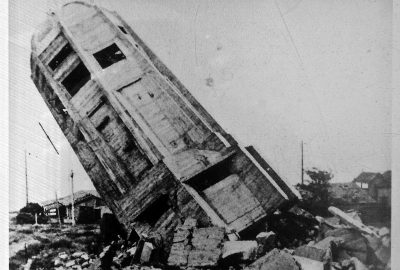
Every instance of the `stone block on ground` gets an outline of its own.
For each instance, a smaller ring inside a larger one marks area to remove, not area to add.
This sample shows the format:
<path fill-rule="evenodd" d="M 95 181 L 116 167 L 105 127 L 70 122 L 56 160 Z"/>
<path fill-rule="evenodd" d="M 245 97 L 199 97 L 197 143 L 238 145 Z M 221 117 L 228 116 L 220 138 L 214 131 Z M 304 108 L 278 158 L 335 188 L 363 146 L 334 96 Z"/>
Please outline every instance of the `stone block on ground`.
<path fill-rule="evenodd" d="M 274 249 L 268 253 L 264 256 L 260 258 L 246 268 L 244 269 L 249 270 L 299 270 L 301 269 L 293 257 L 293 256 L 283 251 L 281 251 L 277 249 Z"/>
<path fill-rule="evenodd" d="M 182 243 L 174 243 L 171 247 L 170 253 L 168 259 L 168 265 L 173 266 L 183 266 L 187 265 L 187 262 L 190 248 L 188 248 Z"/>
<path fill-rule="evenodd" d="M 145 242 L 143 247 L 140 259 L 141 264 L 142 263 L 146 263 L 150 262 L 151 257 L 153 252 L 155 248 L 153 244 L 149 242 Z"/>
<path fill-rule="evenodd" d="M 224 228 L 213 226 L 215 227 L 196 228 L 193 232 L 193 238 L 199 238 L 218 239 L 223 239 L 225 235 L 225 230 Z"/>
<path fill-rule="evenodd" d="M 68 254 L 66 252 L 62 252 L 58 254 L 58 257 L 62 260 L 66 260 L 68 258 Z"/>
<path fill-rule="evenodd" d="M 229 257 L 230 256 L 235 255 L 233 256 L 238 256 L 243 260 L 253 260 L 256 258 L 258 245 L 256 241 L 227 241 L 223 243 L 222 254 L 222 258 L 224 259 Z"/>
<path fill-rule="evenodd" d="M 316 243 L 311 245 L 320 249 L 326 250 L 330 249 L 332 250 L 337 248 L 343 244 L 343 239 L 339 237 L 335 237 L 329 236 L 331 237 L 327 237 Z"/>
<path fill-rule="evenodd" d="M 312 246 L 304 245 L 295 249 L 294 254 L 295 255 L 299 256 L 322 262 L 326 262 L 331 260 L 331 255 L 330 251 L 329 251 Z"/>
<path fill-rule="evenodd" d="M 386 227 L 381 227 L 383 228 L 379 229 L 378 234 L 381 238 L 382 237 L 390 234 L 390 230 Z"/>
<path fill-rule="evenodd" d="M 318 261 L 303 257 L 297 256 L 294 255 L 293 257 L 296 261 L 301 267 L 302 270 L 328 270 L 329 268 L 329 264 L 327 263 L 322 262 Z"/>
<path fill-rule="evenodd" d="M 352 257 L 351 260 L 353 263 L 355 270 L 368 270 L 369 268 L 358 259 L 354 257 Z"/>
<path fill-rule="evenodd" d="M 84 253 L 85 252 L 78 251 L 76 253 L 75 251 L 72 255 L 73 258 L 77 258 L 81 257 Z"/>
<path fill-rule="evenodd" d="M 189 251 L 188 262 L 188 266 L 191 267 L 213 267 L 217 266 L 217 265 L 222 253 L 220 248 L 216 249 L 200 250 L 193 250 Z"/>
<path fill-rule="evenodd" d="M 342 238 L 344 242 L 348 242 L 347 241 L 356 239 L 362 236 L 361 235 L 358 231 L 354 230 L 356 229 L 342 228 L 339 228 L 335 229 L 329 230 L 325 232 L 325 237 L 330 237 L 328 236 L 334 237 L 338 237 Z"/>
<path fill-rule="evenodd" d="M 224 228 L 216 227 L 208 227 L 206 228 L 198 228 L 194 229 L 192 236 L 191 243 L 193 247 L 193 249 L 202 250 L 208 250 L 213 249 L 220 248 L 225 235 L 225 230 Z"/>
<path fill-rule="evenodd" d="M 81 256 L 82 259 L 86 261 L 89 260 L 89 255 L 87 253 L 83 253 Z"/>
<path fill-rule="evenodd" d="M 273 232 L 261 232 L 256 236 L 256 240 L 258 244 L 258 249 L 257 251 L 258 255 L 263 255 L 267 252 L 271 250 L 276 247 L 276 234 Z"/>
<path fill-rule="evenodd" d="M 71 260 L 67 262 L 66 262 L 65 266 L 68 267 L 73 267 L 71 266 L 75 265 L 75 260 Z"/>
<path fill-rule="evenodd" d="M 168 258 L 168 265 L 171 266 L 186 266 L 188 262 L 189 250 L 181 250 L 180 252 L 170 253 L 170 254 Z"/>
<path fill-rule="evenodd" d="M 62 263 L 60 259 L 56 258 L 54 261 L 54 266 L 56 267 L 62 265 Z"/>
<path fill-rule="evenodd" d="M 186 220 L 184 222 L 183 227 L 190 229 L 192 229 L 196 227 L 197 227 L 197 220 L 193 218 L 186 218 Z"/>
<path fill-rule="evenodd" d="M 181 227 L 177 227 L 173 237 L 173 243 L 184 242 L 188 242 L 189 237 L 191 233 L 189 230 Z"/>

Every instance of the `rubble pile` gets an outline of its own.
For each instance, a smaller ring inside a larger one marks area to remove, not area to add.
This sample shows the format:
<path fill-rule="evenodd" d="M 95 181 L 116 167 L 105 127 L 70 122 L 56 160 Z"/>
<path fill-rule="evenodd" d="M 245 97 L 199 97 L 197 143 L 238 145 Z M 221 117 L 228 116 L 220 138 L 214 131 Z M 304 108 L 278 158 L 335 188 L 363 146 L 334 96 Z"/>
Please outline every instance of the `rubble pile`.
<path fill-rule="evenodd" d="M 208 227 L 199 227 L 196 219 L 189 218 L 175 228 L 174 235 L 169 239 L 158 234 L 147 235 L 142 234 L 136 243 L 121 239 L 105 247 L 99 255 L 91 254 L 81 251 L 72 253 L 62 252 L 54 259 L 54 269 L 60 270 L 69 269 L 133 269 L 137 270 L 160 269 L 203 269 L 288 270 L 369 270 L 373 269 L 384 270 L 390 269 L 390 231 L 386 228 L 378 229 L 361 224 L 360 220 L 337 209 L 329 210 L 335 213 L 335 217 L 329 218 L 315 217 L 300 208 L 295 207 L 285 213 L 276 212 L 265 226 L 266 230 L 258 233 L 253 239 L 237 240 L 230 238 L 224 228 L 214 226 Z M 27 262 L 28 269 L 32 262 Z"/>
<path fill-rule="evenodd" d="M 219 259 L 222 253 L 222 245 L 225 235 L 225 231 L 223 228 L 217 227 L 197 228 L 197 221 L 193 219 L 187 219 L 182 226 L 177 227 L 173 240 L 170 254 L 168 258 L 168 266 L 189 267 L 209 267 L 217 265 Z"/>
<path fill-rule="evenodd" d="M 55 258 L 54 263 L 54 269 L 58 270 L 71 269 L 83 269 L 87 267 L 93 263 L 96 256 L 92 255 L 90 257 L 87 253 L 78 251 L 71 254 L 64 252 L 59 253 L 57 258 Z"/>

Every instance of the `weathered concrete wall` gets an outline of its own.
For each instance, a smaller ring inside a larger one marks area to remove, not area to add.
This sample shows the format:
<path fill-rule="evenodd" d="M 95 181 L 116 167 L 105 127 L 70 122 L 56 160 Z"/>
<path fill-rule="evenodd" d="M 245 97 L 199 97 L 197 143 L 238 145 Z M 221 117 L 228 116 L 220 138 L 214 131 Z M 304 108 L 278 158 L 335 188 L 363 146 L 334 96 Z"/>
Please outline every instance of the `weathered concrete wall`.
<path fill-rule="evenodd" d="M 33 38 L 31 64 L 32 78 L 46 103 L 77 155 L 99 193 L 128 230 L 133 228 L 139 232 L 146 232 L 154 229 L 171 232 L 183 217 L 195 217 L 205 224 L 213 223 L 225 227 L 230 232 L 240 232 L 250 226 L 295 197 L 291 189 L 275 174 L 245 149 L 239 147 L 234 139 L 222 129 L 189 92 L 122 19 L 115 14 L 81 2 L 74 2 L 65 5 L 56 13 L 50 15 L 46 23 Z"/>

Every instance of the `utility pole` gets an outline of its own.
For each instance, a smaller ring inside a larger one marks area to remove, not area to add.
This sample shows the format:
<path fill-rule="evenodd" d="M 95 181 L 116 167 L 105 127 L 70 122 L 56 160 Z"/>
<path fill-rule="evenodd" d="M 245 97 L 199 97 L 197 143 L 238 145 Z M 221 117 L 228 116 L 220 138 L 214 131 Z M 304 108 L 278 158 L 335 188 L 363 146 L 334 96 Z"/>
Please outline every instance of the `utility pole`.
<path fill-rule="evenodd" d="M 60 228 L 61 230 L 61 220 L 59 208 L 59 204 L 57 195 L 57 191 L 55 191 L 55 195 L 57 208 L 57 214 Z"/>
<path fill-rule="evenodd" d="M 303 141 L 301 141 L 301 183 L 303 186 L 304 182 L 304 156 L 303 145 Z"/>
<path fill-rule="evenodd" d="M 24 150 L 25 162 L 25 171 L 26 187 L 26 205 L 28 205 L 28 177 L 27 162 L 27 156 L 26 149 Z"/>
<path fill-rule="evenodd" d="M 73 177 L 73 170 L 71 170 L 70 179 L 71 177 L 71 204 L 72 202 L 71 207 L 72 205 L 71 209 L 72 225 L 75 225 L 75 221 L 74 208 L 74 194 Z"/>

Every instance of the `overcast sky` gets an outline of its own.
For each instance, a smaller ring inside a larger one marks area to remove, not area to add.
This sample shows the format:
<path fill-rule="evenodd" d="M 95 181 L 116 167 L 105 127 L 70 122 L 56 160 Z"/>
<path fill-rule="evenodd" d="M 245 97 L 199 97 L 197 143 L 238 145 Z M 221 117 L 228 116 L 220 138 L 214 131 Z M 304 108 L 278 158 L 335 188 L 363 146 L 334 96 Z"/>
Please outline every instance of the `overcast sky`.
<path fill-rule="evenodd" d="M 97 0 L 97 4 L 118 12 L 223 127 L 244 145 L 254 145 L 268 162 L 291 184 L 300 182 L 300 142 L 304 140 L 305 166 L 332 170 L 336 182 L 350 181 L 362 171 L 384 171 L 390 169 L 391 95 L 391 49 L 392 5 L 390 0 L 360 0 L 348 1 L 331 0 L 233 1 L 167 1 Z M 30 40 L 36 26 L 43 21 L 48 10 L 56 7 L 55 1 L 41 0 L 30 1 L 12 0 L 10 4 L 10 191 L 10 210 L 20 209 L 25 204 L 25 179 L 24 148 L 29 153 L 27 157 L 30 201 L 38 202 L 54 198 L 56 189 L 60 197 L 70 192 L 68 176 L 72 168 L 75 173 L 75 190 L 94 188 L 38 92 L 30 79 Z M 46 129 L 61 154 L 57 155 L 41 129 L 38 122 Z"/>

